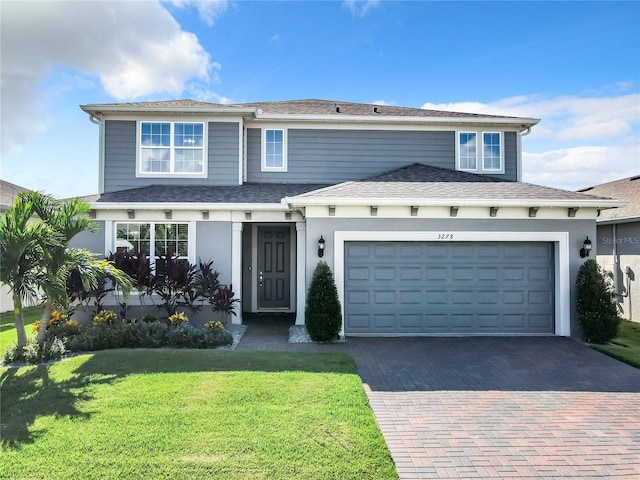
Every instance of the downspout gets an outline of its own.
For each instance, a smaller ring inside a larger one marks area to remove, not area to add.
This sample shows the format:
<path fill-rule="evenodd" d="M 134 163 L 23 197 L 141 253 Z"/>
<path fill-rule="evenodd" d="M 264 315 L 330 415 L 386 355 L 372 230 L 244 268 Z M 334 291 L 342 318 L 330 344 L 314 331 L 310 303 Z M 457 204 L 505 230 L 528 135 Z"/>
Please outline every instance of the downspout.
<path fill-rule="evenodd" d="M 531 131 L 531 126 L 528 126 L 519 132 L 518 131 L 517 146 L 517 181 L 520 182 L 522 181 L 522 137 L 528 135 Z"/>
<path fill-rule="evenodd" d="M 616 225 L 614 222 L 612 225 L 612 237 L 613 245 L 612 249 L 613 261 L 613 275 L 614 291 L 616 295 L 616 302 L 618 301 L 618 297 L 621 296 L 619 292 L 619 277 L 618 273 L 619 265 L 619 261 L 617 251 L 617 238 Z"/>

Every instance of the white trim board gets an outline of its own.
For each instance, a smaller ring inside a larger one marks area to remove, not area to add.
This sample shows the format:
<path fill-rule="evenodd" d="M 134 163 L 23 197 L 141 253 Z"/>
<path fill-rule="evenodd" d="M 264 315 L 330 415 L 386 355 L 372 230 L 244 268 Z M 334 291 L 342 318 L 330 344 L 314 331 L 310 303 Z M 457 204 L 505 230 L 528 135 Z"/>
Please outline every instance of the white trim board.
<path fill-rule="evenodd" d="M 554 242 L 554 310 L 555 334 L 561 336 L 570 336 L 570 286 L 569 263 L 569 232 L 452 232 L 444 231 L 440 232 L 408 231 L 335 231 L 334 236 L 334 262 L 333 269 L 341 305 L 343 322 L 340 334 L 344 336 L 344 320 L 345 316 L 344 307 L 344 260 L 345 242 L 352 241 L 404 241 L 457 242 L 476 242 L 480 241 L 497 242 Z"/>

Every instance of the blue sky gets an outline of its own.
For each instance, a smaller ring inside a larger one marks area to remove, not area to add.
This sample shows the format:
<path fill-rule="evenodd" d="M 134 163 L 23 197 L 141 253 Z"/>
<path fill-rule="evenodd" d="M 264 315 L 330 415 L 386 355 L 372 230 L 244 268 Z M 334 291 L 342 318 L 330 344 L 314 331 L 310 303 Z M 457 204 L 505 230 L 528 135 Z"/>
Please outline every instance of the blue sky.
<path fill-rule="evenodd" d="M 523 141 L 524 181 L 572 190 L 640 173 L 640 2 L 420 2 L 362 1 L 282 2 L 215 1 L 76 1 L 16 2 L 0 1 L 1 66 L 1 179 L 64 197 L 96 193 L 98 188 L 98 129 L 79 108 L 78 104 L 187 98 L 224 103 L 305 98 L 315 98 L 542 118 L 541 122 Z"/>

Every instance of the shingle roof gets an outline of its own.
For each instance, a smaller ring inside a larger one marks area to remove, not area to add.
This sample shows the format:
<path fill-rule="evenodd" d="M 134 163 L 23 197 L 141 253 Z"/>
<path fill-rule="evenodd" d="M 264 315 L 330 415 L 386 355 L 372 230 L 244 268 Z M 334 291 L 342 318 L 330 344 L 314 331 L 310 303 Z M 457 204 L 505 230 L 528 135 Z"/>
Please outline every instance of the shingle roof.
<path fill-rule="evenodd" d="M 0 180 L 0 208 L 5 209 L 11 206 L 16 198 L 20 192 L 29 190 L 19 186 L 3 180 Z"/>
<path fill-rule="evenodd" d="M 443 200 L 514 200 L 583 201 L 594 200 L 594 197 L 580 193 L 520 182 L 506 180 L 486 175 L 482 175 L 440 168 L 417 163 L 360 181 L 352 181 L 301 194 L 295 199 L 289 198 L 290 201 L 303 201 L 307 199 L 335 198 L 346 199 L 386 199 Z"/>
<path fill-rule="evenodd" d="M 629 205 L 603 211 L 598 218 L 598 222 L 635 218 L 640 219 L 640 175 L 630 177 L 606 183 L 580 190 L 580 192 L 587 194 L 613 198 L 619 200 L 627 201 Z"/>
<path fill-rule="evenodd" d="M 261 115 L 333 116 L 337 119 L 353 116 L 379 117 L 383 119 L 389 117 L 461 119 L 469 120 L 478 119 L 492 119 L 532 125 L 539 121 L 535 119 L 471 113 L 455 112 L 406 107 L 348 102 L 332 100 L 311 99 L 224 104 L 220 104 L 186 99 L 178 100 L 143 102 L 132 102 L 90 105 L 80 106 L 86 111 L 91 112 L 107 110 L 112 111 L 145 110 L 176 110 L 183 109 L 193 111 L 232 111 L 236 109 L 240 112 L 248 113 L 246 109 L 257 109 Z"/>
<path fill-rule="evenodd" d="M 85 201 L 92 203 L 193 203 L 252 203 L 279 204 L 286 195 L 297 195 L 326 186 L 315 184 L 243 184 L 245 185 L 229 186 L 153 185 L 145 187 L 106 193 L 98 195 L 83 197 Z"/>
<path fill-rule="evenodd" d="M 468 118 L 472 117 L 493 118 L 516 118 L 502 116 L 454 112 L 395 106 L 357 103 L 331 100 L 310 99 L 295 100 L 264 102 L 254 102 L 235 104 L 239 106 L 259 108 L 263 113 L 278 114 L 319 115 L 331 115 L 384 116 L 419 117 L 439 117 Z"/>
<path fill-rule="evenodd" d="M 356 200 L 399 201 L 409 203 L 450 201 L 462 204 L 466 201 L 475 202 L 495 202 L 497 207 L 502 202 L 514 204 L 533 205 L 537 202 L 551 201 L 559 205 L 596 204 L 604 209 L 611 200 L 580 193 L 520 182 L 506 180 L 490 176 L 457 171 L 420 164 L 413 164 L 359 181 L 351 181 L 333 185 L 305 184 L 246 184 L 238 186 L 226 186 L 156 185 L 84 197 L 85 201 L 96 204 L 119 203 L 216 204 L 280 204 L 284 198 L 291 204 L 320 203 L 327 201 L 338 203 L 347 203 Z"/>

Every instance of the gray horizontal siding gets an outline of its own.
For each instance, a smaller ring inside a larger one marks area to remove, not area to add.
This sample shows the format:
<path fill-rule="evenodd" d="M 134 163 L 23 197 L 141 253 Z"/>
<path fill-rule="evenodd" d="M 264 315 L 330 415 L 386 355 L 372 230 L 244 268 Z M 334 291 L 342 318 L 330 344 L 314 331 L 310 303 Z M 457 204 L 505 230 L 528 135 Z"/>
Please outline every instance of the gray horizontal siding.
<path fill-rule="evenodd" d="M 381 173 L 413 163 L 423 163 L 445 168 L 455 168 L 455 137 L 453 132 L 376 131 L 357 130 L 288 129 L 288 172 L 261 172 L 261 146 L 259 129 L 248 129 L 248 182 L 279 183 L 283 182 L 312 183 L 331 183 L 358 179 Z"/>
<path fill-rule="evenodd" d="M 505 172 L 503 177 L 509 180 L 517 181 L 517 132 L 505 132 L 504 137 Z"/>
<path fill-rule="evenodd" d="M 400 131 L 288 129 L 288 172 L 261 172 L 261 129 L 247 129 L 247 178 L 249 182 L 274 183 L 292 182 L 301 183 L 333 183 L 364 178 L 414 163 L 420 163 L 448 169 L 455 169 L 455 131 L 430 131 L 426 132 Z M 515 132 L 507 132 L 504 137 L 505 147 L 505 178 L 517 180 L 517 138 Z"/>
<path fill-rule="evenodd" d="M 238 184 L 239 160 L 239 123 L 219 122 L 208 122 L 208 178 L 136 178 L 136 121 L 120 121 L 110 120 L 105 122 L 105 158 L 104 191 L 109 192 L 146 186 L 154 184 L 209 185 L 234 185 Z"/>

